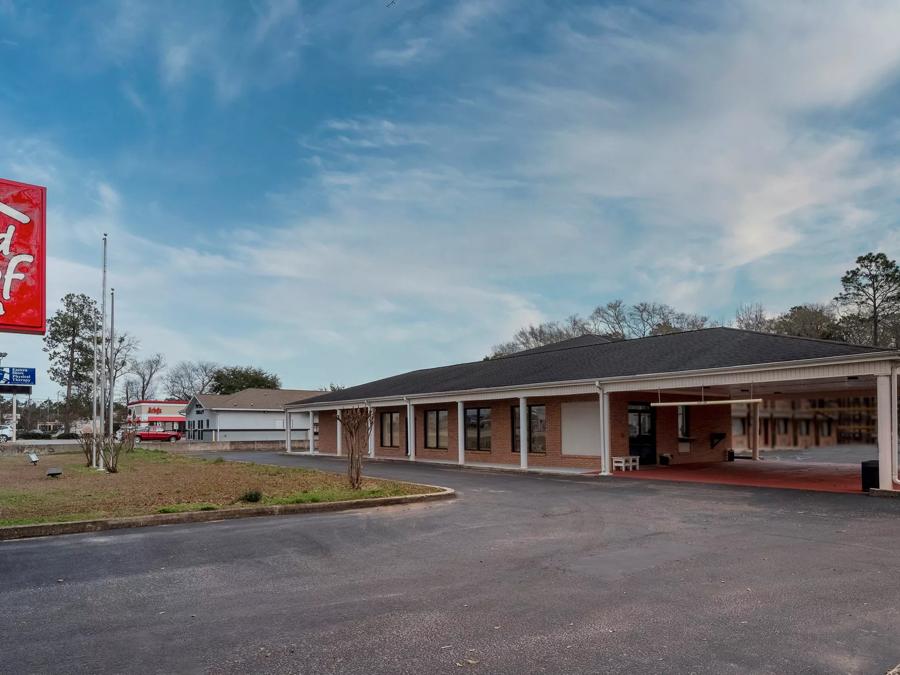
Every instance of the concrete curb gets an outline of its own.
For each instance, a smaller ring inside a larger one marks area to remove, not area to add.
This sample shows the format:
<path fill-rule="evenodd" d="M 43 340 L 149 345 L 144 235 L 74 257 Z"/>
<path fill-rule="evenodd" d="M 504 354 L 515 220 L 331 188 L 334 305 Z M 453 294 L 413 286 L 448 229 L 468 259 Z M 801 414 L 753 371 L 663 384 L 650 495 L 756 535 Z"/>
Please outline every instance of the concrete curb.
<path fill-rule="evenodd" d="M 196 511 L 167 514 L 153 514 L 129 517 L 0 527 L 0 541 L 46 536 L 164 525 L 218 521 L 254 517 L 288 515 L 304 513 L 334 512 L 395 505 L 412 504 L 452 499 L 456 496 L 455 490 L 446 487 L 421 484 L 414 485 L 435 488 L 440 492 L 389 497 L 314 503 L 232 508 L 208 511 Z"/>
<path fill-rule="evenodd" d="M 890 490 L 884 490 L 876 488 L 871 488 L 868 493 L 870 496 L 890 498 L 896 498 L 900 497 L 900 491 Z"/>
<path fill-rule="evenodd" d="M 523 469 L 516 467 L 481 466 L 476 463 L 461 465 L 455 462 L 447 462 L 424 460 L 413 460 L 399 458 L 377 457 L 363 457 L 363 464 L 371 462 L 380 463 L 391 463 L 413 465 L 421 465 L 465 471 L 467 470 L 491 472 L 515 475 L 528 475 L 571 478 L 576 479 L 606 479 L 612 476 L 601 476 L 599 472 L 579 473 L 568 471 L 555 471 L 551 469 Z M 339 456 L 331 454 L 319 454 L 313 455 L 297 453 L 288 453 L 283 451 L 277 454 L 288 457 L 309 457 L 346 460 L 346 456 Z"/>

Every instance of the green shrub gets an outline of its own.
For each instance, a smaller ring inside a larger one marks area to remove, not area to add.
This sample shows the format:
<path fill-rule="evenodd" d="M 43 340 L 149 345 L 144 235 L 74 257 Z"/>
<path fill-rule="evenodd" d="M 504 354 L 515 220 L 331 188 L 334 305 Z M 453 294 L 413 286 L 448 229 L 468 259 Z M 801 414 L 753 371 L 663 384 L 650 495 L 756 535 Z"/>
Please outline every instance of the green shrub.
<path fill-rule="evenodd" d="M 238 500 L 243 502 L 254 503 L 262 501 L 262 492 L 258 490 L 249 490 L 242 495 Z"/>

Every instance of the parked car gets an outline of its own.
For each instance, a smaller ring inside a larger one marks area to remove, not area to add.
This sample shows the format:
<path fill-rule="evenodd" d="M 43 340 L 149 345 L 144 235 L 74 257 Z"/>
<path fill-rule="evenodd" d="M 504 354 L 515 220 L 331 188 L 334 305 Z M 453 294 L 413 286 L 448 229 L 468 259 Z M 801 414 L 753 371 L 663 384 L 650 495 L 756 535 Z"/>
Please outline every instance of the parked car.
<path fill-rule="evenodd" d="M 0 425 L 0 441 L 5 442 L 9 441 L 13 435 L 13 428 L 9 425 Z"/>
<path fill-rule="evenodd" d="M 176 430 L 169 430 L 146 428 L 139 428 L 134 431 L 134 437 L 135 443 L 139 443 L 143 441 L 162 441 L 175 442 L 181 439 L 182 433 Z"/>

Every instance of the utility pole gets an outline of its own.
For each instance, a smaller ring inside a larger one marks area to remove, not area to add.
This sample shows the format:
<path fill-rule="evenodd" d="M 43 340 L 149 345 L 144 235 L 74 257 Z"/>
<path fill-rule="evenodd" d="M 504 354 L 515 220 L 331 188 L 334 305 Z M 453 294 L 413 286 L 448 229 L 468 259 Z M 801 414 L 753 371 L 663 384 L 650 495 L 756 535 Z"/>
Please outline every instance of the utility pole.
<path fill-rule="evenodd" d="M 104 233 L 102 243 L 102 272 L 101 315 L 101 346 L 100 351 L 101 355 L 99 379 L 100 383 L 100 416 L 99 418 L 101 435 L 105 434 L 104 413 L 106 397 L 106 299 L 107 273 L 107 234 Z"/>
<path fill-rule="evenodd" d="M 109 355 L 110 369 L 109 376 L 110 380 L 109 399 L 109 423 L 108 421 L 110 441 L 113 437 L 114 421 L 114 404 L 115 382 L 115 335 L 114 322 L 115 300 L 115 292 L 113 287 L 110 294 L 110 338 Z"/>

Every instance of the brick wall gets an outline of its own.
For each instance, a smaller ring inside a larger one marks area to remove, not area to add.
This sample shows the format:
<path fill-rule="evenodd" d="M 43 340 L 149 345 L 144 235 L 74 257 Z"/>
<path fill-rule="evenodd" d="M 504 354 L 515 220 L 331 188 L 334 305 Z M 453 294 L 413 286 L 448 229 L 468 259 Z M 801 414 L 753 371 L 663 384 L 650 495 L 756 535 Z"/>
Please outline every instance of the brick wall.
<path fill-rule="evenodd" d="M 318 423 L 319 431 L 316 446 L 316 450 L 323 454 L 337 454 L 337 420 L 335 411 L 320 411 L 318 414 Z"/>
<path fill-rule="evenodd" d="M 725 451 L 731 448 L 731 416 L 730 406 L 697 406 L 690 409 L 690 428 L 691 440 L 687 445 L 689 452 L 680 452 L 677 431 L 677 407 L 656 407 L 656 437 L 657 455 L 670 454 L 672 463 L 682 463 L 720 461 L 725 460 Z M 657 401 L 669 402 L 699 400 L 700 396 L 691 396 L 650 392 L 624 392 L 610 395 L 610 427 L 612 456 L 629 456 L 628 413 L 628 403 L 633 402 L 651 403 Z M 710 448 L 710 433 L 726 433 L 726 438 L 714 448 Z"/>
<path fill-rule="evenodd" d="M 442 460 L 458 462 L 458 432 L 457 407 L 456 403 L 426 406 L 415 406 L 415 423 L 416 457 L 425 460 Z M 448 414 L 447 428 L 447 448 L 425 448 L 425 411 L 446 410 Z"/>
<path fill-rule="evenodd" d="M 731 415 L 729 406 L 704 406 L 691 408 L 691 440 L 688 444 L 689 452 L 680 452 L 677 434 L 677 408 L 656 408 L 657 453 L 670 453 L 673 463 L 712 461 L 723 461 L 727 449 L 731 448 Z M 457 408 L 455 403 L 431 405 L 416 405 L 414 411 L 416 454 L 418 459 L 458 461 Z M 567 455 L 562 445 L 562 405 L 568 402 L 583 401 L 598 402 L 595 394 L 563 397 L 530 398 L 528 405 L 546 405 L 546 453 L 529 452 L 528 463 L 530 467 L 551 467 L 600 469 L 600 456 Z M 465 408 L 489 408 L 491 412 L 491 451 L 465 450 L 466 463 L 486 463 L 516 466 L 520 464 L 519 453 L 513 451 L 513 431 L 512 408 L 519 404 L 517 398 L 479 402 L 466 402 Z M 406 458 L 406 406 L 376 409 L 374 432 L 376 457 Z M 650 402 L 658 400 L 657 392 L 630 392 L 610 395 L 610 420 L 611 452 L 613 456 L 629 455 L 627 408 L 629 402 Z M 426 410 L 448 410 L 448 448 L 425 449 L 424 417 Z M 322 412 L 319 418 L 319 448 L 322 453 L 336 453 L 336 421 L 334 412 Z M 381 413 L 398 412 L 400 421 L 399 447 L 381 446 Z M 726 438 L 713 449 L 709 447 L 712 432 L 725 432 Z M 662 395 L 662 401 L 692 400 L 681 395 Z"/>
<path fill-rule="evenodd" d="M 374 441 L 375 445 L 375 457 L 390 457 L 399 458 L 406 457 L 407 440 L 405 423 L 406 419 L 406 406 L 400 406 L 398 407 L 380 407 L 375 409 Z M 381 445 L 381 425 L 382 413 L 399 412 L 399 447 L 389 447 Z"/>

